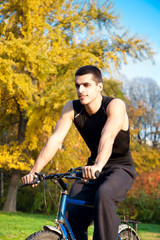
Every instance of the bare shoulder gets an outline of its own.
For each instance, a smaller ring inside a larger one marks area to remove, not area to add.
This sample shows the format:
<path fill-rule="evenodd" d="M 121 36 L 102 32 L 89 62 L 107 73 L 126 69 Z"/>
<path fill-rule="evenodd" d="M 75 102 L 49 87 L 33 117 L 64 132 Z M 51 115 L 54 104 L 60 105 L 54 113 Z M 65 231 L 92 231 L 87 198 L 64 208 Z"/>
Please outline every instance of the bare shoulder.
<path fill-rule="evenodd" d="M 69 101 L 64 105 L 63 110 L 65 111 L 69 110 L 73 110 L 73 101 Z"/>
<path fill-rule="evenodd" d="M 112 100 L 108 105 L 107 110 L 106 108 L 106 113 L 112 120 L 112 122 L 114 118 L 117 121 L 115 122 L 119 122 L 121 126 L 121 129 L 126 131 L 127 130 L 128 130 L 129 125 L 129 121 L 128 116 L 126 111 L 126 107 L 125 102 L 120 99 L 116 98 Z"/>
<path fill-rule="evenodd" d="M 126 106 L 123 100 L 116 98 L 112 100 L 108 105 L 107 109 L 106 110 L 107 112 L 111 111 L 115 112 L 114 111 L 118 112 L 117 111 L 119 112 L 120 111 L 126 111 Z"/>
<path fill-rule="evenodd" d="M 67 102 L 63 108 L 61 115 L 61 119 L 63 117 L 67 118 L 71 118 L 73 121 L 74 117 L 73 102 L 74 101 L 71 101 Z"/>

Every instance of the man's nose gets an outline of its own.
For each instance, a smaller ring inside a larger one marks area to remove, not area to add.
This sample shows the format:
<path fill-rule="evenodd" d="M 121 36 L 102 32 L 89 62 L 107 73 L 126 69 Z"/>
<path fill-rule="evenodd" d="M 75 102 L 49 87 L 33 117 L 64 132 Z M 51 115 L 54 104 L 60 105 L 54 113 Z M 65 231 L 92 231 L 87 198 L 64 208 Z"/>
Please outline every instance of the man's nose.
<path fill-rule="evenodd" d="M 82 85 L 80 85 L 78 90 L 80 94 L 81 93 L 84 91 L 84 86 Z"/>

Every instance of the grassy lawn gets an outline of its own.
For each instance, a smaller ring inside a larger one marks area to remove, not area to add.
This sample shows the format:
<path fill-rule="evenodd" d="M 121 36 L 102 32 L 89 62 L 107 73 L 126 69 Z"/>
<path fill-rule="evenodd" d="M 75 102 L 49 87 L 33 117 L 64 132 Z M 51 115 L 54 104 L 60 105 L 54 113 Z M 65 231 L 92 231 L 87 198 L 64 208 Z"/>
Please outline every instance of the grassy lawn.
<path fill-rule="evenodd" d="M 8 213 L 0 212 L 0 240 L 23 240 L 29 235 L 36 231 L 37 231 L 41 230 L 43 225 L 55 225 L 51 221 L 48 216 L 40 214 L 35 214 L 19 213 L 21 212 L 15 213 Z M 160 225 L 150 224 L 140 224 L 138 227 L 138 234 L 141 239 L 142 240 L 156 240 L 160 239 Z M 89 230 L 89 235 L 90 235 L 89 239 L 92 239 L 91 235 L 93 231 L 93 226 L 91 226 Z M 55 218 L 55 216 L 52 217 Z"/>
<path fill-rule="evenodd" d="M 152 224 L 142 224 L 142 223 L 138 225 L 138 230 L 137 230 L 139 238 L 142 240 L 160 240 L 160 225 Z M 89 240 L 93 239 L 92 238 L 93 227 L 92 225 L 89 229 Z"/>
<path fill-rule="evenodd" d="M 28 236 L 33 233 L 37 231 L 42 230 L 42 226 L 45 225 L 52 225 L 52 223 L 47 215 L 37 214 L 17 213 L 6 213 L 0 212 L 0 240 L 10 240 L 8 239 L 15 240 L 23 240 Z"/>
<path fill-rule="evenodd" d="M 139 237 L 143 240 L 156 240 L 160 239 L 160 225 L 152 224 L 140 224 L 138 228 L 138 233 Z"/>

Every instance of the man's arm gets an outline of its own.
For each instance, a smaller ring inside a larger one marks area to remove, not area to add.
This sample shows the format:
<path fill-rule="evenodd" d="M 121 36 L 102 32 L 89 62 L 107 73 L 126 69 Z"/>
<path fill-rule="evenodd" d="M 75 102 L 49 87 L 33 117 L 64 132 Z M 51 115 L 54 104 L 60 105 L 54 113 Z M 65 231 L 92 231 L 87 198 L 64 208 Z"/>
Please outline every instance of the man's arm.
<path fill-rule="evenodd" d="M 70 128 L 74 118 L 74 114 L 72 101 L 69 101 L 64 107 L 62 111 L 61 116 L 59 120 L 56 125 L 54 132 L 48 139 L 46 144 L 41 151 L 34 165 L 29 174 L 23 177 L 22 180 L 23 183 L 28 183 L 33 181 L 35 172 L 40 172 L 54 156 L 59 148 L 61 147 L 62 143 Z"/>
<path fill-rule="evenodd" d="M 98 152 L 97 156 L 95 160 L 95 164 L 92 166 L 87 166 L 83 168 L 83 174 L 84 178 L 95 178 L 94 174 L 97 170 L 101 173 L 102 169 L 108 160 L 111 155 L 114 142 L 115 139 L 119 131 L 123 129 L 123 130 L 127 130 L 128 128 L 128 118 L 125 105 L 123 101 L 119 99 L 113 99 L 109 104 L 106 110 L 107 117 L 108 117 L 106 122 L 102 130 L 101 135 L 101 136 L 98 148 Z"/>

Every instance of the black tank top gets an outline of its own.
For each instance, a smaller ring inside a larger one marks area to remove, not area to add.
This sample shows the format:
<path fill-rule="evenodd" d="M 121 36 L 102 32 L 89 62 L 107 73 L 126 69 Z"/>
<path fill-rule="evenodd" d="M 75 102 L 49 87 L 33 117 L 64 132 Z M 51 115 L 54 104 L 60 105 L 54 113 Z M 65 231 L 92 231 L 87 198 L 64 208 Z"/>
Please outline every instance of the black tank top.
<path fill-rule="evenodd" d="M 94 114 L 89 116 L 84 107 L 79 100 L 74 100 L 73 102 L 74 114 L 74 123 L 87 145 L 91 152 L 91 156 L 88 160 L 88 165 L 93 165 L 97 155 L 98 147 L 101 135 L 101 132 L 107 119 L 106 110 L 106 109 L 108 105 L 114 98 L 110 97 L 102 97 L 102 102 L 101 106 L 98 111 Z M 115 165 L 125 165 L 134 166 L 133 160 L 131 156 L 129 148 L 130 137 L 129 128 L 127 131 L 121 130 L 117 135 L 114 142 L 111 155 L 107 163 L 104 167 L 104 168 Z"/>

